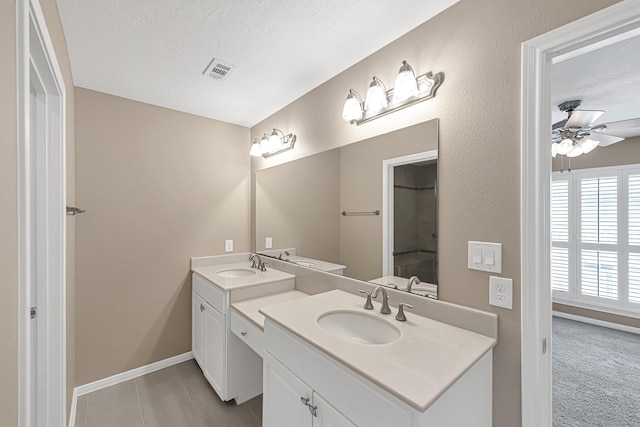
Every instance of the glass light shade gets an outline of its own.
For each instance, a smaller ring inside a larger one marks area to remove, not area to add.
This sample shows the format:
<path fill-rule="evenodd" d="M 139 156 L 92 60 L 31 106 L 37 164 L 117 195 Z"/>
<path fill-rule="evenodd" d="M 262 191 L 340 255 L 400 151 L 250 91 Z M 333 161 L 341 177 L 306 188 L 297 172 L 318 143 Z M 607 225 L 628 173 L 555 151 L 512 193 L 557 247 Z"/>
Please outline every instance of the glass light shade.
<path fill-rule="evenodd" d="M 250 151 L 250 156 L 259 157 L 263 156 L 262 155 L 262 151 L 260 147 L 260 145 L 257 141 L 255 139 L 251 146 Z"/>
<path fill-rule="evenodd" d="M 284 141 L 283 140 L 280 136 L 275 129 L 274 129 L 272 133 L 269 138 L 269 142 L 271 151 L 275 151 L 282 145 Z"/>
<path fill-rule="evenodd" d="M 399 102 L 404 101 L 418 94 L 418 87 L 416 78 L 413 70 L 407 62 L 403 60 L 403 63 L 396 78 L 393 93 L 394 102 Z"/>
<path fill-rule="evenodd" d="M 564 138 L 558 145 L 557 149 L 557 153 L 561 155 L 566 155 L 573 150 L 573 140 L 569 138 Z"/>
<path fill-rule="evenodd" d="M 591 152 L 594 149 L 599 145 L 599 141 L 594 140 L 586 138 L 583 138 L 578 144 L 582 149 L 584 154 Z"/>
<path fill-rule="evenodd" d="M 584 152 L 582 148 L 579 144 L 575 144 L 572 149 L 567 155 L 567 157 L 571 157 L 571 158 L 579 156 L 583 154 Z"/>
<path fill-rule="evenodd" d="M 556 157 L 558 153 L 557 151 L 558 143 L 552 143 L 551 149 L 552 155 L 552 157 L 554 158 Z"/>
<path fill-rule="evenodd" d="M 375 77 L 374 77 L 367 92 L 365 103 L 365 108 L 366 112 L 370 114 L 374 114 L 387 107 L 388 105 L 388 101 L 386 93 L 386 89 L 381 81 Z"/>
<path fill-rule="evenodd" d="M 362 119 L 363 115 L 362 104 L 358 97 L 357 93 L 352 90 L 351 89 L 344 104 L 342 116 L 343 120 L 347 122 L 356 121 Z"/>
<path fill-rule="evenodd" d="M 262 154 L 267 154 L 271 153 L 272 149 L 270 140 L 268 136 L 264 135 L 261 140 L 260 143 L 260 148 L 262 152 Z"/>

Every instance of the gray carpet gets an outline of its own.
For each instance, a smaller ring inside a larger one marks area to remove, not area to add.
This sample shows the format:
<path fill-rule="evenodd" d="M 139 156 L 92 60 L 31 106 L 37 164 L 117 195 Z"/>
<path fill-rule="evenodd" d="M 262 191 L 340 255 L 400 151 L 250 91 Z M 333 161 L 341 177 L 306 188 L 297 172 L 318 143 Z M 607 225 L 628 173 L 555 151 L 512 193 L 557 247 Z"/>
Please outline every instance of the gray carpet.
<path fill-rule="evenodd" d="M 640 427 L 640 335 L 620 331 L 561 318 L 553 317 L 553 427 Z"/>

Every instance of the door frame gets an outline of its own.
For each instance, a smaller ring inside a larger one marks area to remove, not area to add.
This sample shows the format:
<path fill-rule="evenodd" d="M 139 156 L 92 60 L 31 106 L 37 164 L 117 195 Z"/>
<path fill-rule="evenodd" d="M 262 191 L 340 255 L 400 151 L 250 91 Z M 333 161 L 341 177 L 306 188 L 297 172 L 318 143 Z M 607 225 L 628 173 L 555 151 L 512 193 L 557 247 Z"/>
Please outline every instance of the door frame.
<path fill-rule="evenodd" d="M 393 260 L 394 240 L 393 242 L 394 230 L 394 167 L 403 165 L 432 160 L 437 160 L 438 156 L 438 149 L 383 160 L 383 194 L 382 207 L 383 223 L 382 242 L 383 276 L 390 276 L 394 275 Z"/>
<path fill-rule="evenodd" d="M 32 247 L 31 238 L 35 228 L 31 216 L 34 209 L 45 218 L 46 232 L 37 234 L 37 247 L 42 249 L 45 261 L 37 264 L 47 283 L 38 292 L 38 326 L 42 333 L 44 348 L 37 350 L 44 352 L 45 374 L 38 376 L 38 386 L 45 401 L 37 403 L 38 425 L 61 426 L 66 424 L 67 413 L 66 402 L 66 242 L 66 90 L 63 78 L 42 10 L 38 0 L 16 0 L 17 58 L 18 199 L 19 293 L 18 323 L 19 359 L 18 375 L 19 387 L 18 422 L 19 426 L 32 426 L 31 378 L 34 374 L 31 370 L 31 338 L 30 307 L 34 304 L 30 300 L 31 267 L 34 261 L 31 256 Z M 45 147 L 39 146 L 44 154 L 46 185 L 44 207 L 32 206 L 31 201 L 32 188 L 30 101 L 31 69 L 33 63 L 45 84 L 46 104 Z"/>
<path fill-rule="evenodd" d="M 552 304 L 550 284 L 551 266 L 550 215 L 551 152 L 550 147 L 551 111 L 551 65 L 610 43 L 623 34 L 640 27 L 640 1 L 626 0 L 525 42 L 522 47 L 521 150 L 521 364 L 522 396 L 522 427 L 552 426 L 551 335 Z"/>

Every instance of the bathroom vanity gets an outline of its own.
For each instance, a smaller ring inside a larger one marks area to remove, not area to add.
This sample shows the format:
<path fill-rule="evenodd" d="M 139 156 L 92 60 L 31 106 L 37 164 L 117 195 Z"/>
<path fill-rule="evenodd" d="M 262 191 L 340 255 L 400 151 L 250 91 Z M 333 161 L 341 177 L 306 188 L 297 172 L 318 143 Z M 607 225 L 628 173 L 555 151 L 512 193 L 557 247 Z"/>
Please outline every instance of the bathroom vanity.
<path fill-rule="evenodd" d="M 344 426 L 461 426 L 488 427 L 492 425 L 492 349 L 496 343 L 497 317 L 492 314 L 387 289 L 394 301 L 414 304 L 417 308 L 406 313 L 406 322 L 394 319 L 398 308 L 392 307 L 393 314 L 380 314 L 380 301 L 373 301 L 373 310 L 364 309 L 365 298 L 357 293 L 358 287 L 370 291 L 374 285 L 274 260 L 270 261 L 286 272 L 270 267 L 264 272 L 252 268 L 246 260 L 249 254 L 192 259 L 193 283 L 193 352 L 206 377 L 221 399 L 243 402 L 263 392 L 263 427 Z M 331 282 L 341 289 L 326 289 L 326 283 Z M 429 318 L 416 312 L 429 313 Z"/>

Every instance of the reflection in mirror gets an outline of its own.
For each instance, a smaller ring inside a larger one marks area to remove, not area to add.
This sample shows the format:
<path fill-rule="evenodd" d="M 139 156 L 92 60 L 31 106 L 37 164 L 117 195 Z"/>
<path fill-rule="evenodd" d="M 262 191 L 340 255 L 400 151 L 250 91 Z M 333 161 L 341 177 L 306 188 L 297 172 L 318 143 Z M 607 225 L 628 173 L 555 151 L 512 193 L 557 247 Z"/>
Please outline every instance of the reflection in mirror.
<path fill-rule="evenodd" d="M 436 118 L 430 121 L 357 142 L 256 172 L 255 193 L 255 238 L 257 252 L 277 257 L 286 250 L 289 254 L 281 257 L 297 264 L 406 290 L 410 277 L 417 276 L 421 283 L 412 284 L 412 292 L 432 297 L 437 297 L 437 168 L 438 122 Z M 387 160 L 429 152 L 428 161 L 421 160 L 394 166 L 392 175 L 393 195 L 384 198 L 390 206 L 383 207 L 383 163 Z M 265 247 L 269 237 L 272 242 L 272 248 Z M 392 225 L 382 225 L 389 219 L 393 220 Z M 390 234 L 383 238 L 383 229 Z M 356 215 L 341 215 L 343 211 Z M 392 243 L 384 245 L 384 239 Z"/>

